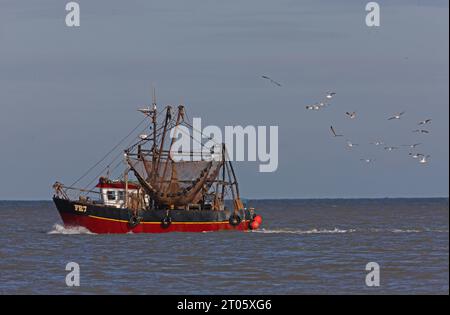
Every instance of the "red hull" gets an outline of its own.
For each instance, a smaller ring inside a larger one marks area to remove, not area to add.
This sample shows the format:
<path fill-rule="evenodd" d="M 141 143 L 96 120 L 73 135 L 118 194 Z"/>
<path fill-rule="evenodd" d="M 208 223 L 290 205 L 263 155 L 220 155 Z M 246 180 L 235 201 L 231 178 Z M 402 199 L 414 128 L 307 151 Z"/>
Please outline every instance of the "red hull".
<path fill-rule="evenodd" d="M 227 221 L 221 222 L 172 222 L 169 227 L 165 228 L 162 227 L 160 222 L 142 222 L 132 229 L 129 225 L 128 221 L 111 219 L 86 215 L 85 216 L 68 213 L 60 213 L 65 226 L 81 226 L 86 228 L 91 232 L 100 234 L 111 233 L 155 233 L 178 232 L 208 232 L 226 230 L 237 230 L 242 231 L 249 230 L 249 221 L 242 221 L 239 225 L 235 226 L 230 225 Z"/>

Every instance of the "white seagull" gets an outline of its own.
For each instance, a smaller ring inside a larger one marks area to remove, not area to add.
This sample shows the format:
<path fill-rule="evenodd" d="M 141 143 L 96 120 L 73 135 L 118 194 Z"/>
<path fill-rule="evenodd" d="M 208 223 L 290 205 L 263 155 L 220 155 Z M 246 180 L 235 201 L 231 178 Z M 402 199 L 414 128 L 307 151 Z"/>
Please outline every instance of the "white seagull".
<path fill-rule="evenodd" d="M 428 163 L 428 158 L 431 156 L 429 155 L 425 156 L 422 156 L 419 161 L 419 163 L 424 164 Z"/>
<path fill-rule="evenodd" d="M 346 112 L 346 115 L 351 119 L 357 118 L 356 117 L 356 112 Z"/>
<path fill-rule="evenodd" d="M 314 110 L 317 111 L 321 109 L 321 108 L 318 104 L 314 104 L 312 105 L 308 105 L 307 104 L 306 109 L 310 110 Z"/>
<path fill-rule="evenodd" d="M 336 93 L 334 92 L 327 92 L 326 97 L 326 99 L 332 99 Z"/>
<path fill-rule="evenodd" d="M 416 144 L 402 145 L 403 146 L 410 147 L 411 148 L 415 148 L 420 145 L 422 144 L 420 143 L 414 143 Z"/>
<path fill-rule="evenodd" d="M 365 158 L 366 159 L 361 159 L 359 160 L 367 163 L 370 163 L 375 161 L 375 159 Z"/>
<path fill-rule="evenodd" d="M 383 148 L 388 151 L 392 151 L 397 149 L 399 148 L 391 146 L 387 146 Z"/>
<path fill-rule="evenodd" d="M 387 119 L 390 120 L 397 119 L 401 119 L 401 117 L 405 112 L 404 110 L 403 112 L 397 113 L 392 116 L 389 118 Z"/>
<path fill-rule="evenodd" d="M 415 133 L 423 133 L 427 134 L 430 132 L 428 130 L 422 129 L 417 129 L 412 131 Z"/>
<path fill-rule="evenodd" d="M 333 127 L 334 126 L 330 126 L 330 129 L 334 137 L 341 137 L 344 135 L 338 134 L 336 133 Z"/>
<path fill-rule="evenodd" d="M 422 121 L 421 121 L 417 124 L 419 125 L 423 125 L 431 123 L 432 119 L 427 119 Z"/>
<path fill-rule="evenodd" d="M 424 155 L 420 153 L 414 153 L 416 154 L 410 153 L 409 154 L 410 156 L 415 159 L 423 157 Z"/>
<path fill-rule="evenodd" d="M 353 148 L 354 147 L 359 145 L 351 142 L 352 141 L 347 140 L 347 145 L 349 148 Z"/>
<path fill-rule="evenodd" d="M 376 146 L 379 146 L 385 143 L 381 141 L 376 140 L 378 141 L 371 142 L 370 144 L 372 144 Z"/>

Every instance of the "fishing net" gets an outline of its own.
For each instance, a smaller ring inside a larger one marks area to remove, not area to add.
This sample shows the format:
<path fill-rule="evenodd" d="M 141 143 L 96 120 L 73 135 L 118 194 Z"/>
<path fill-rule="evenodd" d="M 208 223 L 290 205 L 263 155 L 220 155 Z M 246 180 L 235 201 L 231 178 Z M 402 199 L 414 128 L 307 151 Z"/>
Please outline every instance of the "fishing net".
<path fill-rule="evenodd" d="M 175 162 L 171 160 L 164 159 L 152 161 L 142 155 L 140 159 L 132 159 L 131 164 L 138 176 L 145 180 L 144 186 L 151 190 L 150 193 L 153 199 L 160 203 L 170 205 L 185 205 L 191 203 L 198 203 L 202 196 L 202 192 L 207 191 L 218 175 L 222 163 L 218 161 L 181 161 Z"/>

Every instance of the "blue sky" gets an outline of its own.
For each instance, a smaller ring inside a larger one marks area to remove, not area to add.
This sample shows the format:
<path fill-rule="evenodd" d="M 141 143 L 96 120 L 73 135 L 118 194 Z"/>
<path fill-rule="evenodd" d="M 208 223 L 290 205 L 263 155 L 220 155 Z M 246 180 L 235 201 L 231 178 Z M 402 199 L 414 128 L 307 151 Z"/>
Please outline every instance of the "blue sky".
<path fill-rule="evenodd" d="M 365 1 L 270 1 L 266 0 L 236 1 L 78 1 L 81 8 L 81 28 L 65 27 L 65 1 L 7 1 L 0 1 L 0 126 L 1 164 L 0 199 L 50 199 L 54 180 L 71 183 L 113 146 L 142 119 L 135 109 L 151 102 L 151 85 L 156 86 L 159 105 L 185 103 L 190 116 L 201 116 L 205 125 L 279 125 L 279 167 L 276 173 L 258 173 L 258 163 L 236 163 L 242 195 L 249 198 L 385 197 L 448 196 L 449 136 L 449 82 L 448 1 L 381 1 L 381 27 L 375 29 L 365 26 Z M 380 138 L 390 145 L 423 143 L 416 151 L 431 155 L 430 163 L 425 167 L 408 157 L 407 148 L 389 153 L 368 143 Z M 331 107 L 319 112 L 306 111 L 305 106 L 321 98 L 328 89 L 338 92 Z M 345 149 L 345 139 L 331 139 L 328 128 L 332 124 L 360 147 L 354 150 Z M 414 135 L 418 120 L 433 118 L 430 135 Z M 390 114 L 403 110 L 407 112 L 401 121 L 386 121 Z M 284 84 L 278 88 L 261 79 L 260 75 L 268 75 Z M 352 122 L 345 117 L 345 111 L 358 111 L 358 118 Z M 376 158 L 375 164 L 366 165 L 358 159 L 367 157 Z"/>

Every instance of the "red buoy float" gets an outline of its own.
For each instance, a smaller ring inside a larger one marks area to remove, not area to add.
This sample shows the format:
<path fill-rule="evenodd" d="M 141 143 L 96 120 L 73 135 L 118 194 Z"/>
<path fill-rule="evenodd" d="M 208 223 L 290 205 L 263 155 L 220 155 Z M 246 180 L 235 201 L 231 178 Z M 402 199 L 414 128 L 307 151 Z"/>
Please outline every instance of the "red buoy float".
<path fill-rule="evenodd" d="M 253 230 L 254 230 L 258 229 L 260 225 L 257 221 L 253 220 L 250 224 L 250 228 Z"/>

